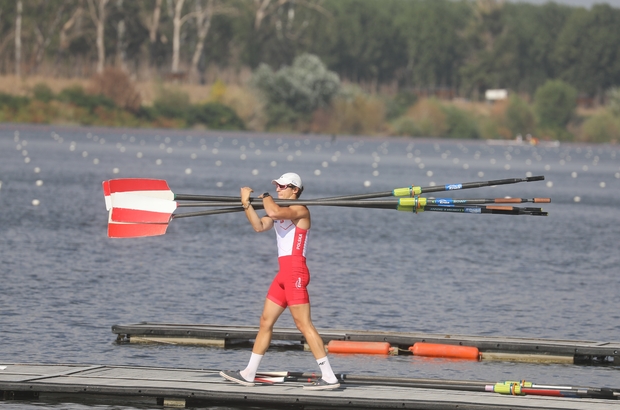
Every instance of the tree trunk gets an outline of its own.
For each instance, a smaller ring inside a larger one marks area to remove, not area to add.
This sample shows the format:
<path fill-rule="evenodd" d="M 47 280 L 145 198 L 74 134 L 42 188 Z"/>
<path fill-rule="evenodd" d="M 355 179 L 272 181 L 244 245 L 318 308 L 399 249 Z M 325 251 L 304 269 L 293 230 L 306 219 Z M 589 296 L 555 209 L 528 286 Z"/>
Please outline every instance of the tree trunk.
<path fill-rule="evenodd" d="M 22 12 L 22 0 L 17 0 L 17 12 L 15 32 L 15 75 L 19 78 L 21 75 L 21 56 L 22 52 L 21 41 Z"/>
<path fill-rule="evenodd" d="M 172 73 L 176 73 L 179 71 L 180 45 L 180 37 L 181 27 L 183 23 L 182 16 L 181 17 L 184 0 L 175 0 L 175 8 L 173 20 L 173 44 L 172 67 Z"/>
<path fill-rule="evenodd" d="M 154 8 L 151 16 L 146 18 L 145 24 L 149 30 L 148 58 L 148 65 L 151 66 L 155 65 L 156 57 L 156 47 L 158 35 L 158 31 L 161 13 L 161 8 L 162 0 L 156 0 Z"/>
<path fill-rule="evenodd" d="M 214 0 L 207 0 L 206 8 L 203 10 L 199 1 L 196 2 L 196 20 L 198 31 L 198 37 L 191 63 L 191 74 L 194 79 L 197 79 L 198 69 L 198 64 L 204 48 L 204 41 L 209 31 L 213 14 Z"/>
<path fill-rule="evenodd" d="M 96 42 L 98 58 L 97 69 L 96 68 L 97 73 L 102 73 L 105 63 L 105 46 L 104 42 L 105 28 L 105 7 L 109 0 L 97 0 L 97 9 L 94 5 L 93 0 L 89 0 L 88 2 L 91 18 L 96 27 Z"/>
<path fill-rule="evenodd" d="M 125 30 L 125 22 L 124 17 L 118 21 L 117 26 L 117 36 L 116 65 L 120 68 L 124 70 L 126 69 L 125 65 L 126 53 Z M 117 7 L 120 13 L 120 14 L 124 16 L 123 7 L 123 0 L 117 0 Z"/>

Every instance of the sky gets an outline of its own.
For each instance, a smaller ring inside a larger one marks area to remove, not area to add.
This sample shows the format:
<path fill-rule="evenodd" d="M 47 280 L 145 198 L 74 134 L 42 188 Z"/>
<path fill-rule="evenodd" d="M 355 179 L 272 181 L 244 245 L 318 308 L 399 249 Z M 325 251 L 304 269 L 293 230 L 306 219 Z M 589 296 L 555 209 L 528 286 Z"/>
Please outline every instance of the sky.
<path fill-rule="evenodd" d="M 555 3 L 560 4 L 573 6 L 590 7 L 595 4 L 605 3 L 610 5 L 614 7 L 620 7 L 620 0 L 554 0 Z M 513 2 L 525 2 L 537 4 L 544 4 L 550 0 L 507 0 Z"/>

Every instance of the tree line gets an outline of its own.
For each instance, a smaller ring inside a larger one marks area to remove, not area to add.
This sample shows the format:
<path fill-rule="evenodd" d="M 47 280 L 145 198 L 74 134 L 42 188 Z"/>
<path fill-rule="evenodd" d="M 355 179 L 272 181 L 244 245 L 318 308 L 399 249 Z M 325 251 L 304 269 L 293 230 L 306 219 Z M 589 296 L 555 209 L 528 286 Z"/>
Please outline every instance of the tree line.
<path fill-rule="evenodd" d="M 549 79 L 561 79 L 589 97 L 603 97 L 608 89 L 620 83 L 620 10 L 607 4 L 596 5 L 589 9 L 564 6 L 553 3 L 538 5 L 491 0 L 138 0 L 6 0 L 0 4 L 0 73 L 5 74 L 87 77 L 109 65 L 121 67 L 139 78 L 170 77 L 192 82 L 203 82 L 209 66 L 238 73 L 244 68 L 256 69 L 262 62 L 275 69 L 290 64 L 296 56 L 306 53 L 316 55 L 343 80 L 361 84 L 371 90 L 388 89 L 393 90 L 412 89 L 433 94 L 444 92 L 452 96 L 480 99 L 486 89 L 503 88 L 530 95 Z"/>

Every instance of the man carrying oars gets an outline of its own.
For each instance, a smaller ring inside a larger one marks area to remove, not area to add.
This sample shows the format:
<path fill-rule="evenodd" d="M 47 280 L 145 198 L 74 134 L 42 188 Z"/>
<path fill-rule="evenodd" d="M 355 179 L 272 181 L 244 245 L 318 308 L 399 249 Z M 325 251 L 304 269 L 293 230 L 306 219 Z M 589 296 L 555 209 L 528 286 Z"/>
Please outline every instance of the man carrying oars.
<path fill-rule="evenodd" d="M 320 390 L 336 389 L 340 386 L 327 357 L 322 339 L 312 323 L 309 297 L 307 289 L 310 279 L 309 271 L 306 264 L 306 253 L 308 233 L 311 226 L 310 212 L 305 205 L 293 205 L 282 207 L 276 204 L 268 192 L 261 195 L 266 216 L 260 217 L 253 208 L 249 198 L 253 190 L 244 186 L 241 190 L 241 201 L 247 218 L 256 232 L 265 232 L 275 227 L 278 249 L 279 270 L 268 291 L 260 321 L 259 331 L 256 337 L 250 360 L 246 368 L 240 371 L 221 370 L 220 375 L 228 380 L 247 386 L 253 386 L 257 370 L 261 360 L 270 345 L 274 324 L 288 306 L 297 327 L 304 336 L 319 366 L 322 377 L 317 381 L 303 389 Z M 287 173 L 272 182 L 276 187 L 279 200 L 297 200 L 303 191 L 302 179 L 296 173 Z"/>

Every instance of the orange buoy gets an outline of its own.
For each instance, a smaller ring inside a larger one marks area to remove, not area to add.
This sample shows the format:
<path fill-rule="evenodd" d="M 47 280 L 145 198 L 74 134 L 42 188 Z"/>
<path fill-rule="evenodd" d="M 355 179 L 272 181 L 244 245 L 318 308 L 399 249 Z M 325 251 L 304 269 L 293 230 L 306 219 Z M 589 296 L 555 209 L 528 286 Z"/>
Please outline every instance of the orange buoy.
<path fill-rule="evenodd" d="M 391 347 L 388 342 L 370 342 L 350 341 L 332 340 L 328 343 L 327 348 L 329 353 L 349 353 L 372 354 L 384 354 L 386 355 L 390 353 Z"/>
<path fill-rule="evenodd" d="M 456 358 L 474 360 L 479 360 L 480 354 L 478 348 L 469 346 L 461 346 L 418 342 L 407 349 L 417 356 L 452 358 Z"/>

